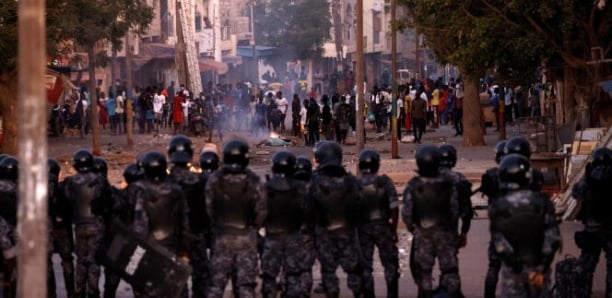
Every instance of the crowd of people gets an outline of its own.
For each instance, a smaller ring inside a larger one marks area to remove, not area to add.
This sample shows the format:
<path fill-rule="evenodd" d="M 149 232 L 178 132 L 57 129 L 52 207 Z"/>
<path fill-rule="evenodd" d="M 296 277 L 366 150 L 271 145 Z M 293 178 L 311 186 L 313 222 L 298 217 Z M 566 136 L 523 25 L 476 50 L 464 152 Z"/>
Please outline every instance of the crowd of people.
<path fill-rule="evenodd" d="M 67 297 L 99 297 L 100 265 L 95 256 L 105 234 L 111 233 L 110 225 L 117 220 L 138 235 L 184 259 L 192 269 L 192 296 L 197 297 L 222 297 L 227 284 L 231 279 L 234 295 L 252 298 L 260 275 L 262 297 L 274 297 L 279 290 L 284 297 L 310 297 L 313 285 L 312 269 L 316 258 L 321 265 L 322 291 L 329 297 L 339 297 L 340 291 L 337 266 L 345 270 L 348 287 L 356 297 L 374 297 L 373 258 L 376 247 L 384 268 L 387 297 L 398 297 L 399 266 L 397 240 L 397 225 L 400 218 L 412 235 L 410 270 L 419 290 L 418 297 L 434 297 L 434 293 L 462 298 L 459 271 L 458 250 L 466 245 L 473 213 L 471 201 L 472 185 L 464 176 L 453 170 L 457 160 L 457 150 L 451 145 L 420 145 L 415 152 L 418 175 L 409 180 L 400 201 L 392 180 L 380 172 L 381 156 L 373 149 L 364 149 L 358 156 L 359 177 L 344 170 L 342 145 L 334 141 L 317 141 L 313 161 L 285 150 L 278 151 L 272 156 L 271 176 L 263 180 L 249 168 L 249 144 L 239 138 L 226 141 L 221 154 L 206 148 L 199 156 L 199 173 L 190 168 L 196 150 L 188 136 L 176 135 L 170 139 L 166 152 L 144 151 L 124 169 L 125 188 L 116 188 L 108 182 L 106 161 L 81 148 L 74 153 L 72 164 L 77 173 L 59 180 L 61 168 L 55 160 L 49 158 L 49 291 L 54 297 L 56 286 L 50 257 L 56 251 L 61 258 Z M 485 281 L 484 297 L 494 297 L 501 271 L 501 297 L 539 297 L 549 292 L 552 260 L 561 245 L 561 238 L 552 203 L 542 191 L 542 173 L 530 167 L 530 144 L 521 136 L 498 143 L 495 159 L 500 165 L 483 173 L 481 191 L 488 197 L 491 240 L 488 251 L 489 267 Z M 584 176 L 573 190 L 582 207 L 580 215 L 586 229 L 576 234 L 576 240 L 582 250 L 578 270 L 592 275 L 601 249 L 609 255 L 611 225 L 604 211 L 609 207 L 603 191 L 612 176 L 612 152 L 605 147 L 594 150 Z M 14 296 L 16 247 L 18 159 L 3 154 L 0 158 L 0 244 L 4 259 L 5 297 Z M 123 272 L 105 267 L 104 297 L 114 297 Z M 156 297 L 153 288 L 133 286 L 136 297 Z M 433 285 L 432 269 L 437 260 L 440 271 L 439 285 Z M 606 290 L 609 295 L 612 281 L 608 274 Z M 187 286 L 180 296 L 188 297 Z M 162 287 L 165 280 L 153 281 Z"/>

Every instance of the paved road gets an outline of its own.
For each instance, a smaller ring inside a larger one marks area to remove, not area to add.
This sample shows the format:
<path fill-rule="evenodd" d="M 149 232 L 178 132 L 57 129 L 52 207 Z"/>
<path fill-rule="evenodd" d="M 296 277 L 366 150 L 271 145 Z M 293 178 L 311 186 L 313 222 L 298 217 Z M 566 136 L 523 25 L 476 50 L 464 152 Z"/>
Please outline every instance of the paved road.
<path fill-rule="evenodd" d="M 460 272 L 463 292 L 468 297 L 482 297 L 484 276 L 487 268 L 487 261 L 486 252 L 489 239 L 488 228 L 489 221 L 485 218 L 481 218 L 474 221 L 468 237 L 468 245 L 460 251 L 459 259 L 460 263 Z M 563 238 L 563 250 L 556 256 L 555 263 L 568 255 L 578 256 L 578 251 L 573 241 L 573 233 L 581 228 L 581 224 L 574 222 L 564 222 L 561 226 Z M 604 297 L 603 292 L 605 288 L 605 260 L 602 256 L 594 277 L 593 297 Z M 416 297 L 416 288 L 409 271 L 406 267 L 401 273 L 400 286 L 400 297 Z M 377 297 L 384 297 L 386 293 L 384 278 L 381 270 L 377 269 L 374 273 Z M 133 297 L 128 284 L 121 283 L 118 293 L 118 297 Z M 346 285 L 344 274 L 340 272 L 342 286 L 341 297 L 351 297 Z M 57 256 L 54 261 L 54 268 L 57 280 L 62 280 L 61 269 Z M 409 252 L 409 241 L 400 241 L 406 247 L 399 247 L 405 251 L 401 258 L 407 259 Z M 65 297 L 65 288 L 58 288 L 58 297 Z M 320 282 L 320 276 L 315 268 L 314 273 L 316 283 Z M 229 287 L 225 297 L 231 297 Z M 407 237 L 408 233 L 403 231 L 402 236 Z M 100 280 L 100 286 L 102 289 L 104 280 Z M 376 264 L 374 268 L 380 268 L 380 264 Z M 323 297 L 323 295 L 313 295 L 313 297 Z M 438 273 L 433 273 L 436 278 Z"/>

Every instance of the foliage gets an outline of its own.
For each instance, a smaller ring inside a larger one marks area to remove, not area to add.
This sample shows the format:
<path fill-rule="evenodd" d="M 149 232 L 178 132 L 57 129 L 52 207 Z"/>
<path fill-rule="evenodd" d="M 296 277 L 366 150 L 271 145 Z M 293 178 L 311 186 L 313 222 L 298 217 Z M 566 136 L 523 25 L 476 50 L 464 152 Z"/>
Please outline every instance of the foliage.
<path fill-rule="evenodd" d="M 276 47 L 274 58 L 284 60 L 318 58 L 323 54 L 323 43 L 330 38 L 331 22 L 331 15 L 328 0 L 297 0 L 293 1 L 281 0 L 259 1 L 255 7 L 255 27 L 257 44 L 267 46 Z"/>

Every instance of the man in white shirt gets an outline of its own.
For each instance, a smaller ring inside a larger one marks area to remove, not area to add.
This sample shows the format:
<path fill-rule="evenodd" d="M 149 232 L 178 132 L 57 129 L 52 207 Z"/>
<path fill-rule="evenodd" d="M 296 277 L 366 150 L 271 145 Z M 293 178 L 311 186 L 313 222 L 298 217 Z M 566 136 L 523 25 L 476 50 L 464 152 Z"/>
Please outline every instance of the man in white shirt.
<path fill-rule="evenodd" d="M 162 94 L 162 90 L 158 89 L 156 94 L 154 95 L 153 100 L 153 111 L 154 113 L 156 130 L 159 130 L 161 123 L 163 110 L 163 106 L 166 102 L 165 96 Z"/>
<path fill-rule="evenodd" d="M 119 134 L 124 133 L 126 133 L 126 128 L 125 107 L 125 91 L 120 91 L 119 95 L 117 95 L 116 100 L 116 109 L 115 109 L 118 121 L 117 122 L 117 131 Z"/>
<path fill-rule="evenodd" d="M 276 101 L 275 102 L 282 115 L 281 120 L 281 126 L 280 124 L 281 133 L 282 135 L 285 131 L 285 121 L 286 115 L 288 108 L 289 103 L 287 99 L 283 96 L 281 91 L 278 91 L 276 95 L 277 97 Z"/>

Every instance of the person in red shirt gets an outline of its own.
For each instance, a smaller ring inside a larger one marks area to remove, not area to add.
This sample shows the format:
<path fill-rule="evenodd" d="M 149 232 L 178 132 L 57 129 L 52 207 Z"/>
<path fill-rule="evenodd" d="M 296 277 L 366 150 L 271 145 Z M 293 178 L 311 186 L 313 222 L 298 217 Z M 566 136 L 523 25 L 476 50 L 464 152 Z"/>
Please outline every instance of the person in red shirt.
<path fill-rule="evenodd" d="M 442 89 L 441 87 L 440 93 L 439 104 L 437 108 L 437 119 L 439 119 L 439 123 L 442 125 L 446 125 L 447 123 L 447 117 L 448 95 L 448 90 L 446 86 L 445 85 Z"/>
<path fill-rule="evenodd" d="M 181 93 L 182 92 L 178 92 L 174 98 L 172 104 L 172 120 L 174 125 L 174 129 L 173 134 L 175 134 L 179 133 L 179 131 L 182 125 L 183 119 L 183 110 L 184 98 Z"/>

